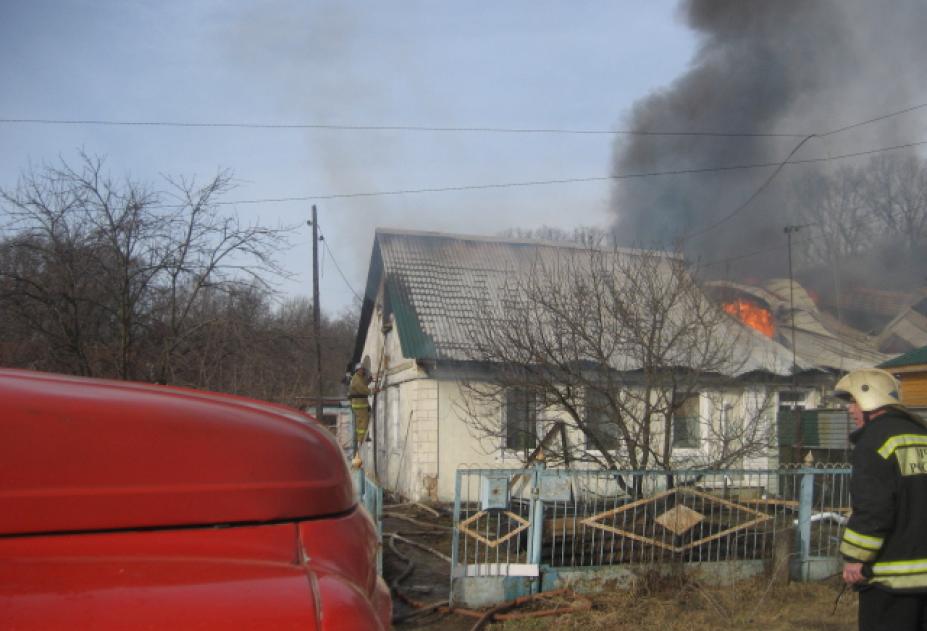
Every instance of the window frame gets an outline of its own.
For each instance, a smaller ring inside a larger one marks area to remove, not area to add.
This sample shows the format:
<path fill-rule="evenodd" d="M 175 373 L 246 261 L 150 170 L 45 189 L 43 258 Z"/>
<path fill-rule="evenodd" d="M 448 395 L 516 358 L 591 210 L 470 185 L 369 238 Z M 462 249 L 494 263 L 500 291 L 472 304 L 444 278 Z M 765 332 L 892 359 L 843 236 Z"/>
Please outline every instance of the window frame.
<path fill-rule="evenodd" d="M 688 395 L 678 406 L 674 406 L 671 419 L 672 445 L 673 450 L 698 450 L 702 447 L 701 424 L 701 401 L 702 397 L 699 391 Z M 677 435 L 678 422 L 686 421 L 686 442 L 681 442 Z M 694 416 L 691 414 L 692 410 L 684 410 L 691 413 L 686 415 L 681 414 L 687 405 L 694 405 Z"/>
<path fill-rule="evenodd" d="M 538 403 L 539 398 L 536 392 L 530 388 L 522 387 L 506 387 L 503 393 L 502 410 L 502 433 L 501 440 L 503 453 L 526 453 L 536 449 L 540 438 L 539 434 L 540 410 Z M 510 434 L 510 406 L 523 404 L 525 414 L 524 431 Z M 534 440 L 529 440 L 527 445 L 510 446 L 510 440 L 521 435 Z M 523 401 L 510 401 L 510 397 L 522 395 L 524 397 Z"/>
<path fill-rule="evenodd" d="M 591 397 L 601 397 L 605 400 L 605 395 L 599 391 L 589 387 L 585 387 L 583 394 L 583 422 L 587 429 L 583 437 L 586 452 L 601 453 L 601 450 L 596 447 L 592 442 L 589 435 L 590 430 L 594 432 L 596 427 L 602 424 L 601 419 L 590 422 L 590 406 L 588 403 Z M 617 426 L 612 421 L 611 425 L 614 429 L 614 434 L 611 436 L 595 433 L 599 438 L 608 443 L 605 448 L 609 451 L 618 451 L 621 447 L 621 436 Z M 611 420 L 606 411 L 602 412 L 606 421 Z"/>
<path fill-rule="evenodd" d="M 795 410 L 797 409 L 803 411 L 810 408 L 809 404 L 810 392 L 806 389 L 785 389 L 777 391 L 777 401 L 779 409 Z"/>

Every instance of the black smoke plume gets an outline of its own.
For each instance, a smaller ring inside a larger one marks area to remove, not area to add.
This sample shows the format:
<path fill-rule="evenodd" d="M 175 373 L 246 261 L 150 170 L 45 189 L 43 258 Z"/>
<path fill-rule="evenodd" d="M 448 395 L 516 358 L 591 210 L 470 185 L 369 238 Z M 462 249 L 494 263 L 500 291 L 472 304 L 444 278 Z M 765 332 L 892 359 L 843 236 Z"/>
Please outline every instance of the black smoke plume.
<path fill-rule="evenodd" d="M 927 3 L 923 0 L 893 0 L 887 3 L 868 0 L 689 0 L 680 5 L 680 15 L 700 38 L 688 71 L 670 85 L 635 103 L 622 127 L 643 131 L 715 132 L 753 134 L 817 134 L 927 101 Z M 671 246 L 680 238 L 720 221 L 741 206 L 772 173 L 772 167 L 694 175 L 653 177 L 618 181 L 613 192 L 614 229 L 620 242 L 642 246 Z M 619 136 L 614 147 L 613 174 L 620 174 L 781 162 L 802 137 Z M 690 256 L 708 262 L 784 243 L 783 227 L 792 221 L 786 199 L 789 180 L 803 170 L 833 168 L 832 163 L 785 167 L 769 187 L 742 211 L 712 230 L 683 242 Z M 927 139 L 927 108 L 823 138 L 808 140 L 794 159 L 834 155 Z M 785 256 L 777 254 L 744 258 L 732 265 L 739 276 L 783 275 L 786 271 Z"/>

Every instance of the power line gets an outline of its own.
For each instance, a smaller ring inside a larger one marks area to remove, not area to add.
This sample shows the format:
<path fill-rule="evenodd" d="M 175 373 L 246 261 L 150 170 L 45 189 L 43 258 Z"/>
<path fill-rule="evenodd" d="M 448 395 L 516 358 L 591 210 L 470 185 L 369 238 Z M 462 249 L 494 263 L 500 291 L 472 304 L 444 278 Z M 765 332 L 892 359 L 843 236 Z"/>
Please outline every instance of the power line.
<path fill-rule="evenodd" d="M 819 134 L 800 135 L 796 134 L 777 134 L 782 137 L 799 137 L 803 138 L 784 161 L 621 174 L 606 176 L 567 178 L 486 184 L 461 185 L 376 191 L 264 198 L 215 202 L 219 205 L 301 202 L 432 193 L 455 192 L 609 181 L 663 176 L 696 174 L 775 167 L 775 171 L 746 202 L 720 221 L 684 238 L 691 238 L 706 232 L 723 223 L 746 208 L 771 182 L 786 164 L 807 164 L 862 156 L 925 145 L 927 140 L 839 155 L 790 161 L 791 156 L 810 138 L 829 136 L 927 107 L 927 102 Z M 522 133 L 583 133 L 661 135 L 775 136 L 776 134 L 736 134 L 705 132 L 679 132 L 540 129 L 392 126 L 296 124 L 246 123 L 202 123 L 155 121 L 132 121 L 0 118 L 0 123 L 24 123 L 77 125 L 81 124 L 198 127 L 284 128 L 307 128 L 359 130 L 456 131 L 492 131 Z M 178 205 L 154 205 L 161 208 L 176 208 Z"/>
<path fill-rule="evenodd" d="M 328 255 L 345 284 L 359 301 L 362 302 L 364 301 L 348 280 L 330 249 L 328 243 L 323 234 L 320 233 L 321 241 Z"/>
<path fill-rule="evenodd" d="M 776 167 L 775 171 L 748 200 L 717 224 L 722 223 L 743 210 L 766 188 L 786 164 L 808 164 L 857 157 L 925 145 L 927 141 L 918 141 L 898 145 L 831 156 L 794 160 L 789 159 L 810 138 L 828 136 L 927 107 L 926 103 L 917 105 L 820 134 L 803 135 L 801 140 L 784 161 L 631 173 L 603 176 L 565 178 L 484 184 L 459 185 L 375 191 L 263 198 L 215 202 L 219 205 L 302 202 L 432 193 L 455 192 L 597 182 L 665 176 L 699 174 Z M 203 123 L 88 121 L 56 121 L 48 119 L 0 119 L 0 123 L 7 122 L 44 122 L 59 124 L 166 125 L 189 126 L 229 126 L 288 127 L 284 124 Z M 424 130 L 504 130 L 504 128 L 443 128 L 395 127 L 395 129 Z M 386 127 L 364 126 L 342 126 L 351 129 L 387 129 Z M 652 135 L 675 135 L 677 132 L 639 132 Z M 709 227 L 687 236 L 687 239 L 714 228 Z M 176 208 L 178 205 L 156 205 L 162 208 Z M 684 134 L 700 135 L 698 132 L 678 132 Z M 601 133 L 624 133 L 620 132 L 605 132 Z"/>
<path fill-rule="evenodd" d="M 586 183 L 666 176 L 714 173 L 775 167 L 780 168 L 785 164 L 780 161 L 709 167 L 620 174 L 613 175 L 495 183 L 446 186 L 328 194 L 247 199 L 227 201 L 216 201 L 218 205 L 301 202 L 404 195 L 529 187 L 577 183 Z M 843 154 L 787 161 L 787 165 L 801 165 L 853 158 L 927 145 L 925 140 Z M 177 207 L 174 205 L 161 205 L 157 207 Z"/>
<path fill-rule="evenodd" d="M 439 126 L 303 123 L 266 123 L 195 121 L 81 119 L 28 118 L 0 117 L 0 124 L 19 125 L 97 126 L 136 127 L 214 128 L 225 129 L 308 130 L 357 131 L 427 132 L 529 134 L 593 135 L 665 136 L 771 138 L 803 138 L 812 134 L 804 133 L 773 133 L 751 132 L 646 130 L 624 130 L 531 127 L 519 128 L 496 126 Z M 823 133 L 818 133 L 818 137 L 826 137 L 927 107 L 927 103 L 921 103 L 900 110 L 848 125 Z"/>
<path fill-rule="evenodd" d="M 816 136 L 810 134 L 800 141 L 791 151 L 786 158 L 777 165 L 775 169 L 769 176 L 751 195 L 747 200 L 719 220 L 703 228 L 683 236 L 681 240 L 687 240 L 704 234 L 722 225 L 736 216 L 744 210 L 768 187 L 789 161 L 806 142 Z"/>
<path fill-rule="evenodd" d="M 524 134 L 656 136 L 743 138 L 788 138 L 801 137 L 807 134 L 744 132 L 629 130 L 550 128 L 516 128 L 487 126 L 483 127 L 424 126 L 416 125 L 372 125 L 305 123 L 264 123 L 218 122 L 151 121 L 92 119 L 4 118 L 0 118 L 0 124 L 82 126 L 151 127 L 290 130 L 371 131 L 404 132 Z"/>
<path fill-rule="evenodd" d="M 906 113 L 927 107 L 927 103 L 923 103 L 900 110 L 841 127 L 822 133 L 808 135 L 799 142 L 782 162 L 778 164 L 775 170 L 750 196 L 747 200 L 719 220 L 707 226 L 681 237 L 682 241 L 700 236 L 719 227 L 743 211 L 767 188 L 796 153 L 807 141 L 813 138 L 824 138 L 877 122 L 901 115 Z M 863 155 L 868 152 L 863 152 L 856 155 Z"/>
<path fill-rule="evenodd" d="M 859 122 L 844 126 L 825 133 L 817 134 L 821 137 L 827 137 L 876 122 L 884 120 L 927 107 L 927 103 L 921 103 L 907 108 Z"/>

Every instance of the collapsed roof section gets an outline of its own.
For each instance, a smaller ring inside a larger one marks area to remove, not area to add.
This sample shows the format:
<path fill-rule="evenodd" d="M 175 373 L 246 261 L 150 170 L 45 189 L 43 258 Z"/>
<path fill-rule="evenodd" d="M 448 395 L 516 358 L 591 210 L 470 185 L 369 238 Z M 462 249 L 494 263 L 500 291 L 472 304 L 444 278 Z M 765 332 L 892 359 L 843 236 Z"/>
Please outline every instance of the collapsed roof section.
<path fill-rule="evenodd" d="M 725 281 L 712 281 L 707 284 L 707 290 L 721 305 L 739 304 L 738 301 L 747 301 L 768 312 L 773 324 L 772 340 L 791 350 L 794 342 L 795 355 L 799 363 L 821 369 L 842 372 L 875 365 L 887 360 L 890 356 L 877 351 L 877 339 L 843 324 L 828 314 L 819 310 L 811 296 L 801 285 L 788 279 L 771 279 L 759 286 L 754 286 Z"/>
<path fill-rule="evenodd" d="M 890 353 L 904 353 L 927 345 L 927 293 L 922 291 L 915 299 L 913 303 L 907 306 L 890 322 L 886 326 L 877 338 L 880 350 Z"/>

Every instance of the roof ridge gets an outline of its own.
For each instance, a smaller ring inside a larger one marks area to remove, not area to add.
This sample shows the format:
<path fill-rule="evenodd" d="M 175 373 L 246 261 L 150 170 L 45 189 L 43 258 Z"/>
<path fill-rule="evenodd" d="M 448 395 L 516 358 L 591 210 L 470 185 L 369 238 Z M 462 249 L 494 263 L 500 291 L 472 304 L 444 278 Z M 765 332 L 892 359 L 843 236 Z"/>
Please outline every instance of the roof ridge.
<path fill-rule="evenodd" d="M 618 252 L 628 254 L 644 254 L 661 255 L 667 258 L 682 259 L 682 255 L 674 252 L 663 250 L 636 248 L 621 246 L 603 247 L 568 241 L 555 241 L 539 239 L 515 238 L 497 236 L 404 229 L 384 227 L 376 227 L 375 232 L 375 238 L 381 235 L 389 236 L 430 238 L 510 245 L 541 246 L 563 249 L 567 248 L 579 250 L 610 252 Z"/>

